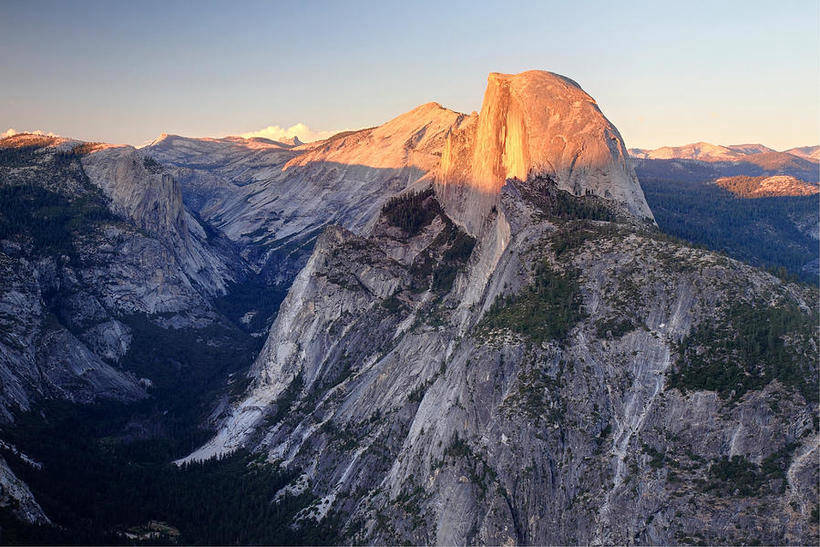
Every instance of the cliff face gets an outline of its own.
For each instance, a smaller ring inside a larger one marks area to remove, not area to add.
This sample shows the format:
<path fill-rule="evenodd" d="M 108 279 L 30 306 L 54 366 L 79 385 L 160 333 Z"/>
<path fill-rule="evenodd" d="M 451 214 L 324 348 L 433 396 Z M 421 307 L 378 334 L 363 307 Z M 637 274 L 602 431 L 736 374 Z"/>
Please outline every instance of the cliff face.
<path fill-rule="evenodd" d="M 626 161 L 622 142 L 588 97 L 570 81 L 544 72 L 491 77 L 481 114 L 463 119 L 448 135 L 434 186 L 418 194 L 408 193 L 387 203 L 365 237 L 339 227 L 327 227 L 291 288 L 251 372 L 251 385 L 238 403 L 228 411 L 216 436 L 187 460 L 208 458 L 244 447 L 299 475 L 276 499 L 307 493 L 312 499 L 294 524 L 337 517 L 344 540 L 378 544 L 549 544 L 806 542 L 818 532 L 811 515 L 816 508 L 818 431 L 813 416 L 817 408 L 816 291 L 788 283 L 724 257 L 668 240 L 646 221 L 646 204 Z M 772 343 L 767 350 L 754 341 L 761 335 Z"/>
<path fill-rule="evenodd" d="M 233 280 L 243 266 L 229 263 L 233 257 L 222 254 L 208 245 L 206 232 L 196 219 L 192 217 L 184 207 L 181 187 L 171 174 L 155 161 L 131 147 L 104 146 L 82 157 L 83 168 L 91 183 L 100 188 L 111 201 L 111 210 L 133 222 L 137 227 L 166 243 L 167 247 L 174 252 L 189 279 L 201 290 L 210 295 L 224 294 L 227 283 Z"/>
<path fill-rule="evenodd" d="M 10 421 L 14 411 L 33 410 L 39 400 L 58 399 L 86 403 L 102 398 L 129 401 L 147 396 L 136 375 L 118 366 L 131 347 L 132 333 L 128 318 L 154 316 L 178 328 L 206 325 L 218 320 L 210 299 L 223 293 L 225 285 L 246 267 L 233 255 L 222 251 L 183 206 L 179 185 L 158 165 L 149 161 L 134 148 L 87 144 L 69 140 L 22 135 L 0 141 L 4 161 L 0 162 L 0 273 L 0 421 Z"/>
<path fill-rule="evenodd" d="M 615 201 L 639 218 L 652 218 L 633 170 L 628 162 L 628 154 L 618 131 L 603 115 L 594 100 L 570 79 L 544 71 L 530 71 L 515 75 L 490 73 L 481 111 L 476 119 L 461 131 L 455 130 L 449 135 L 436 178 L 439 194 L 447 211 L 473 229 L 487 211 L 507 179 L 525 180 L 530 177 L 548 177 L 557 183 L 558 187 L 578 195 L 590 193 Z"/>
<path fill-rule="evenodd" d="M 288 286 L 307 260 L 313 243 L 325 225 L 336 223 L 361 233 L 372 222 L 388 197 L 406 188 L 437 165 L 448 129 L 462 121 L 464 116 L 433 103 L 428 103 L 374 128 L 340 134 L 324 141 L 293 147 L 284 147 L 278 143 L 239 139 L 192 139 L 167 135 L 146 148 L 145 152 L 165 165 L 180 182 L 185 203 L 205 221 L 221 231 L 242 248 L 242 256 L 278 284 Z"/>
<path fill-rule="evenodd" d="M 328 228 L 291 290 L 252 371 L 252 386 L 212 441 L 190 459 L 210 457 L 244 446 L 301 475 L 280 496 L 309 492 L 316 499 L 301 515 L 305 520 L 340 515 L 345 539 L 370 543 L 677 543 L 700 537 L 715 543 L 807 541 L 817 529 L 810 519 L 816 487 L 817 432 L 811 417 L 815 405 L 794 385 L 770 377 L 746 392 L 733 385 L 701 384 L 688 372 L 698 352 L 709 351 L 709 328 L 727 328 L 739 306 L 746 310 L 787 310 L 809 325 L 813 293 L 715 254 L 669 242 L 652 229 L 627 222 L 606 222 L 567 217 L 567 211 L 602 201 L 572 197 L 553 188 L 513 181 L 502 189 L 498 204 L 475 243 L 448 220 L 430 194 L 416 205 L 427 222 L 417 230 L 403 230 L 388 208 L 366 239 L 339 228 Z M 817 378 L 813 334 L 793 332 L 786 335 L 807 386 Z M 746 469 L 753 484 L 745 488 L 735 469 Z M 735 366 L 728 356 L 721 366 Z"/>

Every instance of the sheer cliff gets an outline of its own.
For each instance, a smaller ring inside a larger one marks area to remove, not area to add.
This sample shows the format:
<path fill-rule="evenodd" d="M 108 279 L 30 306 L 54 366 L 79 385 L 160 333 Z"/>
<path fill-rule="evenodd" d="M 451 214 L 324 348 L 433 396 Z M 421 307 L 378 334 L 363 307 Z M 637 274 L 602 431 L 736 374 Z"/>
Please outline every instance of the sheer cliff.
<path fill-rule="evenodd" d="M 11 420 L 13 412 L 31 410 L 35 401 L 57 399 L 88 403 L 99 398 L 131 401 L 145 397 L 145 389 L 133 372 L 120 367 L 134 336 L 129 321 L 150 315 L 161 323 L 178 328 L 211 324 L 219 319 L 210 298 L 223 293 L 228 282 L 242 272 L 243 264 L 209 239 L 201 225 L 183 207 L 179 186 L 162 168 L 131 147 L 115 147 L 25 134 L 0 140 L 0 241 L 0 311 L 0 420 Z"/>
<path fill-rule="evenodd" d="M 492 205 L 505 181 L 512 178 L 520 180 L 541 176 L 550 178 L 562 189 L 577 195 L 589 193 L 611 199 L 639 218 L 653 219 L 634 172 L 628 161 L 628 154 L 619 132 L 604 116 L 593 99 L 571 79 L 544 71 L 529 71 L 515 75 L 492 73 L 489 77 L 481 111 L 465 129 L 452 131 L 445 146 L 436 180 L 443 205 L 455 219 L 464 218 L 465 224 L 474 228 Z"/>

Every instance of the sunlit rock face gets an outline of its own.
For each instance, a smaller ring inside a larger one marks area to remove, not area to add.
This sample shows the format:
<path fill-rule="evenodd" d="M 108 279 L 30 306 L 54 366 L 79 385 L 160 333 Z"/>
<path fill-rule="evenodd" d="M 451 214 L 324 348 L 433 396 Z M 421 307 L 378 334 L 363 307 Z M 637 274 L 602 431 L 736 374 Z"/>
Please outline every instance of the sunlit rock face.
<path fill-rule="evenodd" d="M 341 133 L 320 142 L 295 145 L 261 139 L 196 139 L 165 135 L 143 150 L 166 167 L 181 186 L 184 203 L 203 220 L 238 245 L 243 258 L 278 284 L 288 286 L 307 261 L 314 241 L 327 224 L 338 224 L 357 233 L 363 233 L 389 197 L 404 190 L 437 166 L 449 131 L 453 126 L 458 127 L 467 117 L 435 103 L 426 103 L 377 127 Z"/>
<path fill-rule="evenodd" d="M 338 135 L 321 142 L 312 150 L 293 159 L 286 165 L 286 170 L 307 165 L 321 161 L 350 166 L 359 166 L 382 169 L 416 168 L 418 176 L 437 166 L 448 130 L 459 125 L 466 116 L 443 107 L 439 103 L 431 102 L 419 106 L 377 127 Z"/>
<path fill-rule="evenodd" d="M 507 179 L 525 180 L 536 176 L 552 178 L 560 188 L 578 195 L 592 193 L 621 203 L 633 214 L 641 218 L 653 218 L 633 170 L 627 161 L 628 154 L 619 132 L 604 116 L 593 99 L 572 80 L 546 71 L 530 71 L 515 75 L 490 73 L 480 114 L 449 135 L 436 178 L 438 185 L 437 191 L 449 213 L 471 230 L 475 230 Z"/>

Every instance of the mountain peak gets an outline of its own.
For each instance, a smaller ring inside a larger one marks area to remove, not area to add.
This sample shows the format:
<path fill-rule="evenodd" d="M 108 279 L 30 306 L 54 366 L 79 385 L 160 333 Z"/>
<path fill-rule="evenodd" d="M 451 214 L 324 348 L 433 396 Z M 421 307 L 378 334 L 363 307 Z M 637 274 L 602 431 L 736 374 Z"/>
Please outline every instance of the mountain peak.
<path fill-rule="evenodd" d="M 741 144 L 729 145 L 727 148 L 748 154 L 752 154 L 767 153 L 775 152 L 775 150 L 766 146 L 762 144 L 756 143 L 749 143 L 745 144 Z"/>
<path fill-rule="evenodd" d="M 548 82 L 553 85 L 558 84 L 572 87 L 583 93 L 589 100 L 593 100 L 590 96 L 586 94 L 578 83 L 570 78 L 553 72 L 542 70 L 529 70 L 516 74 L 511 74 L 496 72 L 489 73 L 488 78 L 488 82 L 503 83 L 515 82 L 522 83 L 526 82 L 530 84 L 541 85 Z"/>
<path fill-rule="evenodd" d="M 516 178 L 523 181 L 532 176 L 546 176 L 555 181 L 559 187 L 579 195 L 588 192 L 620 202 L 639 217 L 652 217 L 630 164 L 627 152 L 620 134 L 599 109 L 595 101 L 572 79 L 546 71 L 533 70 L 517 74 L 490 73 L 481 111 L 475 122 L 461 130 L 452 132 L 445 147 L 436 179 L 442 194 L 452 193 L 451 186 L 469 187 L 481 194 L 496 196 L 507 179 Z M 480 213 L 472 205 L 462 204 L 472 217 Z"/>

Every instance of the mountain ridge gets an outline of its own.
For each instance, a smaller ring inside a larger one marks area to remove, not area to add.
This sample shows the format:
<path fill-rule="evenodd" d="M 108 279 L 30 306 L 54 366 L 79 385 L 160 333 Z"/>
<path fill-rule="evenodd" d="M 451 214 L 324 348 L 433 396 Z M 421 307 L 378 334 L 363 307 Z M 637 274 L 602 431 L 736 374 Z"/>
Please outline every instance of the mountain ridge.
<path fill-rule="evenodd" d="M 813 161 L 820 159 L 820 145 L 790 148 L 780 151 L 759 143 L 724 145 L 718 145 L 703 141 L 681 145 L 668 145 L 655 148 L 629 148 L 630 156 L 645 159 L 698 159 L 702 161 L 733 161 L 741 157 L 765 153 L 789 154 L 794 156 Z"/>

